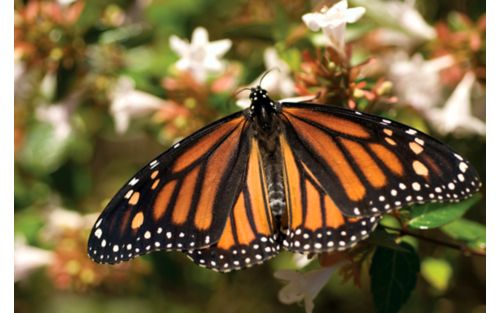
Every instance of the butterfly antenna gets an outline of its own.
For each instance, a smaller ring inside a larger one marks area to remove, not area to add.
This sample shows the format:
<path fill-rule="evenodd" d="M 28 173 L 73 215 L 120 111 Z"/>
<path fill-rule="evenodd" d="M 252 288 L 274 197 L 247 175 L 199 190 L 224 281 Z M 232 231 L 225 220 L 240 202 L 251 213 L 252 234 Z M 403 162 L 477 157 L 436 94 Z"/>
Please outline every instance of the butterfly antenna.
<path fill-rule="evenodd" d="M 260 87 L 262 84 L 263 79 L 271 72 L 274 70 L 276 70 L 280 71 L 281 70 L 277 67 L 274 67 L 270 69 L 265 72 L 262 76 L 259 82 L 258 86 Z"/>
<path fill-rule="evenodd" d="M 252 91 L 251 90 L 251 88 L 246 87 L 244 88 L 243 88 L 239 90 L 235 93 L 233 94 L 233 98 L 234 98 L 242 92 L 248 90 Z"/>
<path fill-rule="evenodd" d="M 235 99 L 241 92 L 249 90 L 250 92 L 251 90 L 251 88 L 245 87 L 232 94 L 232 96 L 228 99 L 226 101 L 225 106 L 226 106 L 228 111 L 230 111 L 232 107 L 231 108 L 230 101 L 230 100 Z"/>

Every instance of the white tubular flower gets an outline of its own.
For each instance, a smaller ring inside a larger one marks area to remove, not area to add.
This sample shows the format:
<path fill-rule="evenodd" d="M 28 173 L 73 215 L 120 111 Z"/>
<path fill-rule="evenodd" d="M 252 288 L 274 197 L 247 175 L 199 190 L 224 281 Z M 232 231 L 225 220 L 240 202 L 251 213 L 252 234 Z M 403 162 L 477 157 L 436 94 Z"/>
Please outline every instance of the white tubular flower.
<path fill-rule="evenodd" d="M 330 8 L 324 8 L 318 13 L 309 13 L 302 16 L 302 19 L 306 26 L 313 31 L 317 31 L 321 29 L 329 41 L 329 44 L 335 49 L 342 54 L 344 54 L 345 48 L 345 39 L 346 23 L 353 23 L 360 19 L 365 12 L 365 8 L 361 7 L 352 8 L 348 8 L 347 0 L 342 0 Z"/>
<path fill-rule="evenodd" d="M 288 281 L 288 284 L 280 290 L 278 297 L 281 302 L 287 304 L 291 304 L 297 302 L 304 301 L 305 305 L 305 309 L 307 313 L 312 313 L 314 306 L 314 299 L 329 280 L 334 270 L 334 267 L 325 267 L 318 269 L 303 273 L 290 270 L 285 270 L 277 271 L 274 276 L 279 279 Z"/>
<path fill-rule="evenodd" d="M 209 73 L 217 74 L 223 71 L 225 67 L 221 59 L 221 58 L 230 48 L 232 44 L 229 39 L 225 39 L 212 42 L 209 42 L 207 29 L 198 26 L 193 33 L 191 43 L 181 39 L 174 35 L 170 37 L 170 46 L 172 50 L 178 54 L 181 58 L 175 65 L 178 70 L 189 72 L 200 83 L 205 82 Z"/>
<path fill-rule="evenodd" d="M 475 76 L 472 72 L 468 72 L 457 86 L 442 108 L 434 108 L 427 113 L 427 117 L 437 131 L 444 135 L 452 133 L 457 136 L 465 136 L 473 134 L 485 135 L 486 131 L 485 122 L 472 115 L 471 110 L 471 92 L 475 82 Z"/>
<path fill-rule="evenodd" d="M 15 242 L 14 259 L 14 280 L 17 281 L 21 280 L 29 276 L 32 271 L 40 267 L 46 266 L 52 263 L 54 259 L 54 253 L 50 251 L 45 250 L 35 247 L 27 245 L 24 238 L 17 238 Z"/>
<path fill-rule="evenodd" d="M 440 71 L 454 64 L 454 60 L 450 55 L 441 57 L 428 61 L 424 60 L 420 54 L 414 55 L 410 60 L 406 54 L 400 55 L 389 56 L 386 61 L 389 68 L 388 73 L 389 78 L 394 84 L 396 94 L 402 101 L 420 111 L 424 111 L 438 104 L 442 96 L 442 87 L 439 75 Z"/>
<path fill-rule="evenodd" d="M 119 79 L 115 88 L 110 95 L 112 103 L 111 104 L 110 111 L 114 119 L 116 132 L 121 134 L 125 132 L 128 128 L 131 118 L 144 116 L 153 111 L 158 109 L 165 104 L 164 100 L 148 93 L 136 90 L 133 81 L 128 78 L 123 77 Z"/>
<path fill-rule="evenodd" d="M 363 0 L 353 0 L 355 4 L 364 6 L 367 10 L 367 14 L 381 26 L 386 28 L 381 29 L 387 32 L 398 32 L 407 37 L 407 40 L 414 41 L 431 40 L 436 37 L 436 33 L 433 27 L 429 25 L 415 7 L 415 0 L 397 1 Z"/>

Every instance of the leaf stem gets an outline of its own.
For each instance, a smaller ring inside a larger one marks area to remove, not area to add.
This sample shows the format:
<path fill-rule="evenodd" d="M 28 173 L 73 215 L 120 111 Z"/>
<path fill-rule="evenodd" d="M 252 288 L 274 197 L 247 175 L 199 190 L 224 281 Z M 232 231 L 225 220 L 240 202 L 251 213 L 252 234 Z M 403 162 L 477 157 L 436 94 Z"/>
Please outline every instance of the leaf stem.
<path fill-rule="evenodd" d="M 432 243 L 450 248 L 462 251 L 467 256 L 473 255 L 485 257 L 486 253 L 483 251 L 479 251 L 471 249 L 466 246 L 462 244 L 458 243 L 447 242 L 432 238 L 413 232 L 407 229 L 398 228 L 382 225 L 385 229 L 395 231 L 399 233 L 399 235 L 406 235 L 410 236 L 427 241 Z"/>

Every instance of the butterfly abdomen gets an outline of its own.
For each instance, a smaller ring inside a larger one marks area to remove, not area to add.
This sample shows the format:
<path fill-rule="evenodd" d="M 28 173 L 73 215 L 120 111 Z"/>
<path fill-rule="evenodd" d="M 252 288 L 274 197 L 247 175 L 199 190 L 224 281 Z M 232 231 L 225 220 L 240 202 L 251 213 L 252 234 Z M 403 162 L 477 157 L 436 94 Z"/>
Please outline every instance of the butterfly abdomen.
<path fill-rule="evenodd" d="M 262 162 L 264 166 L 264 175 L 266 180 L 266 184 L 269 204 L 273 216 L 281 216 L 285 209 L 286 205 L 284 185 L 283 181 L 284 179 L 282 163 L 283 164 L 279 139 L 280 131 L 279 123 L 276 121 L 273 128 L 274 132 L 255 132 L 256 135 Z"/>
<path fill-rule="evenodd" d="M 286 206 L 285 197 L 285 193 L 283 181 L 283 175 L 281 157 L 279 154 L 275 154 L 268 159 L 269 165 L 265 167 L 266 172 L 268 195 L 269 199 L 269 203 L 273 216 L 281 216 L 283 213 Z"/>

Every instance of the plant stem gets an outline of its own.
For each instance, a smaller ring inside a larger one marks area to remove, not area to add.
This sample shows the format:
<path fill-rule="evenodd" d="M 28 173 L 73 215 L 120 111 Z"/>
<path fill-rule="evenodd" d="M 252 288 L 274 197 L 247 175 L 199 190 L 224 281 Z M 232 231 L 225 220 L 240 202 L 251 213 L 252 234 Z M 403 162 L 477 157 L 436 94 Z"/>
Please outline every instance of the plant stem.
<path fill-rule="evenodd" d="M 388 226 L 382 226 L 386 229 L 398 232 L 401 235 L 406 235 L 421 239 L 435 244 L 462 251 L 466 255 L 473 255 L 485 257 L 486 255 L 485 251 L 479 251 L 471 249 L 464 245 L 463 244 L 447 242 L 432 238 L 416 233 L 410 231 L 406 229 L 396 228 Z"/>

